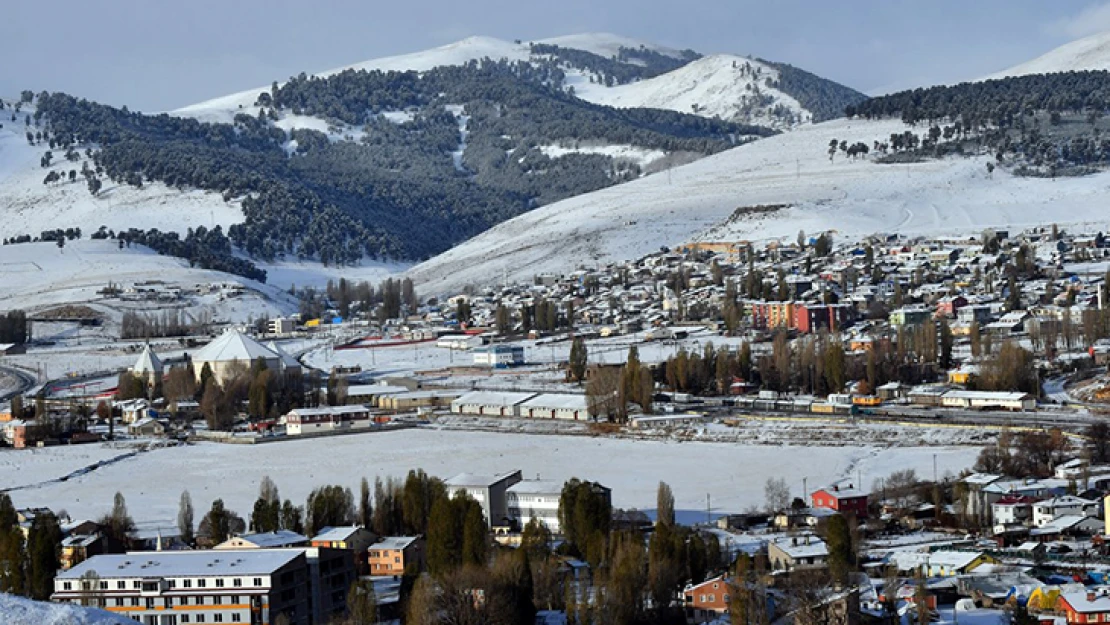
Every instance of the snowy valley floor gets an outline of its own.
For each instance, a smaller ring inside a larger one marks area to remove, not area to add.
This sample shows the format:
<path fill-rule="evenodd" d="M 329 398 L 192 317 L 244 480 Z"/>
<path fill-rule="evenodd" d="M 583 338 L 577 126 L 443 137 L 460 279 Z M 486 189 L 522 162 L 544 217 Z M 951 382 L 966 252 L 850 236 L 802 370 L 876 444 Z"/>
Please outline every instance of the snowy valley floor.
<path fill-rule="evenodd" d="M 136 521 L 174 526 L 180 492 L 188 488 L 198 510 L 206 510 L 213 499 L 222 498 L 230 509 L 248 517 L 262 477 L 269 474 L 279 486 L 282 497 L 301 503 L 314 487 L 333 483 L 357 490 L 361 477 L 401 478 L 411 469 L 420 468 L 443 479 L 460 472 L 491 473 L 521 469 L 527 478 L 563 480 L 573 477 L 599 481 L 612 488 L 615 507 L 652 509 L 658 481 L 667 481 L 674 489 L 678 507 L 689 521 L 705 520 L 707 494 L 714 513 L 734 512 L 763 504 L 763 486 L 768 476 L 784 477 L 798 496 L 806 478 L 810 489 L 839 480 L 861 482 L 865 486 L 895 470 L 909 468 L 931 477 L 935 461 L 941 476 L 971 467 L 980 447 L 956 446 L 968 441 L 922 440 L 920 446 L 891 446 L 901 435 L 880 432 L 872 438 L 848 437 L 850 444 L 820 446 L 679 441 L 452 430 L 445 426 L 249 446 L 206 443 L 154 449 L 111 462 L 103 462 L 134 452 L 126 447 L 102 445 L 3 451 L 0 455 L 0 489 L 9 489 L 16 507 L 43 506 L 66 510 L 73 518 L 95 518 L 110 510 L 113 493 L 122 492 Z M 95 463 L 103 463 L 93 471 L 72 473 Z"/>

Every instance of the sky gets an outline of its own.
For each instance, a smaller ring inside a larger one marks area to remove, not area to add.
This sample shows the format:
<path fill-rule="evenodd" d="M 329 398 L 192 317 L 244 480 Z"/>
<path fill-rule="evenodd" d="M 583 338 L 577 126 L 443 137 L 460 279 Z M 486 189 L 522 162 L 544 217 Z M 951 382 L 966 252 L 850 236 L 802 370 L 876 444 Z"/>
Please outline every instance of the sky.
<path fill-rule="evenodd" d="M 1073 39 L 1110 29 L 1110 2 L 1063 0 L 847 0 L 839 3 L 825 0 L 564 0 L 560 2 L 423 0 L 389 3 L 378 0 L 194 0 L 184 3 L 155 0 L 55 0 L 46 6 L 24 0 L 5 4 L 0 14 L 0 95 L 11 98 L 23 89 L 60 91 L 135 110 L 158 112 L 265 85 L 303 71 L 311 73 L 379 57 L 423 50 L 474 35 L 527 40 L 583 32 L 609 32 L 704 53 L 734 53 L 787 62 L 868 93 L 971 79 L 1026 61 Z"/>

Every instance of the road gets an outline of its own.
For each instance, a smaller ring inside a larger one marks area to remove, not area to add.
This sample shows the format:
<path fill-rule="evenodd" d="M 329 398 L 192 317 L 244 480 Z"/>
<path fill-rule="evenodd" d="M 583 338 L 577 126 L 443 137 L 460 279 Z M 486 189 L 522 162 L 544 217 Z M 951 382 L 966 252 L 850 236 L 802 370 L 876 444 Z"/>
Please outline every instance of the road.
<path fill-rule="evenodd" d="M 18 394 L 24 393 L 36 384 L 36 379 L 32 374 L 14 367 L 0 365 L 0 372 L 17 380 L 18 380 L 18 387 L 6 393 L 0 394 L 0 402 L 9 400 Z"/>

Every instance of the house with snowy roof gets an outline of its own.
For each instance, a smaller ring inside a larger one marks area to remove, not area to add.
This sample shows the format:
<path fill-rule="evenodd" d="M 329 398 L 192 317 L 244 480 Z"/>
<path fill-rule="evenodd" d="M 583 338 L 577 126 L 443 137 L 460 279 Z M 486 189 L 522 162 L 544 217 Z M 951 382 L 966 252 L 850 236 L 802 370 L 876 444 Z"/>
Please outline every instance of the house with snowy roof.
<path fill-rule="evenodd" d="M 768 542 L 768 558 L 774 570 L 789 572 L 797 570 L 820 569 L 827 567 L 828 551 L 826 543 L 815 535 L 805 534 L 792 536 L 782 536 Z"/>

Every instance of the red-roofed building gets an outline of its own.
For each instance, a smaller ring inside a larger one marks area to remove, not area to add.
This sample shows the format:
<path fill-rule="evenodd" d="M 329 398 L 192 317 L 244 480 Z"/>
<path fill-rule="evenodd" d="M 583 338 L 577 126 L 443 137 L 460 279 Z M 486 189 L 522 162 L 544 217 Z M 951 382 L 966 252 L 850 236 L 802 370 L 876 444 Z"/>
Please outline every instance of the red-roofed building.
<path fill-rule="evenodd" d="M 1110 597 L 1092 590 L 1062 594 L 1057 601 L 1057 610 L 1064 613 L 1068 625 L 1075 625 L 1093 623 L 1110 622 Z"/>
<path fill-rule="evenodd" d="M 850 485 L 846 489 L 835 485 L 829 488 L 816 490 L 811 496 L 812 507 L 830 509 L 846 515 L 851 514 L 860 520 L 868 517 L 868 495 Z"/>

